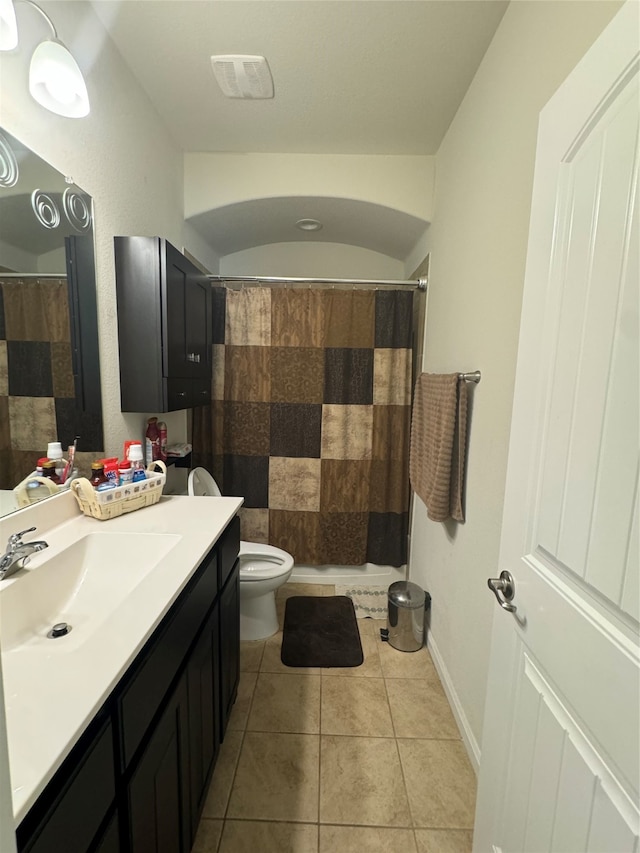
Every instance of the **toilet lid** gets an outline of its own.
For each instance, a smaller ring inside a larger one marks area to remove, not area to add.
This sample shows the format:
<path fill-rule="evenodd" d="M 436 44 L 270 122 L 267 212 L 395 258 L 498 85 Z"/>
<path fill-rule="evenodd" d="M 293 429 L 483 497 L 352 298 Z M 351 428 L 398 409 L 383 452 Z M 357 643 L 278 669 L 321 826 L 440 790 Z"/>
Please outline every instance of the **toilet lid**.
<path fill-rule="evenodd" d="M 188 494 L 191 496 L 210 496 L 221 497 L 221 492 L 213 476 L 205 469 L 201 467 L 196 467 L 189 472 L 188 483 Z"/>

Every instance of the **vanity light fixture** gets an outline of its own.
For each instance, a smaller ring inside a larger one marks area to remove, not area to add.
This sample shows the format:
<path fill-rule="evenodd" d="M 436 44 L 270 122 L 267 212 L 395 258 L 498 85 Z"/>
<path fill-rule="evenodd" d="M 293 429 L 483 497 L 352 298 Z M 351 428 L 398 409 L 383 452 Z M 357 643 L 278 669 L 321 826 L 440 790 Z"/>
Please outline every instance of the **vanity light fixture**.
<path fill-rule="evenodd" d="M 33 0 L 16 0 L 34 8 L 42 15 L 52 30 L 52 37 L 44 40 L 37 46 L 32 55 L 29 72 L 29 93 L 42 106 L 59 115 L 72 118 L 80 118 L 89 114 L 90 108 L 86 85 L 80 68 L 68 49 L 60 40 L 52 20 Z M 0 0 L 0 35 L 4 34 L 5 26 L 9 32 L 10 12 L 15 23 L 15 11 L 11 0 Z M 4 38 L 0 43 L 1 49 L 13 49 L 9 46 L 5 46 Z M 13 46 L 17 44 L 17 32 Z"/>
<path fill-rule="evenodd" d="M 0 50 L 12 50 L 17 47 L 18 41 L 17 24 L 14 6 L 12 0 L 0 0 Z"/>
<path fill-rule="evenodd" d="M 321 230 L 323 226 L 321 222 L 315 219 L 308 218 L 304 218 L 297 221 L 294 225 L 300 230 L 308 232 L 312 232 Z"/>

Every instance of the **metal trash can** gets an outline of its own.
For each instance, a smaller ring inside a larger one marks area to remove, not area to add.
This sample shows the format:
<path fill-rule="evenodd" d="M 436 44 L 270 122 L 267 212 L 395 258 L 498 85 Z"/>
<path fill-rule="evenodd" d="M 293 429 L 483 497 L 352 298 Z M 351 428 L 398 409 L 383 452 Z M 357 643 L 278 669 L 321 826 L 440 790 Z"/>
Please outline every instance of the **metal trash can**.
<path fill-rule="evenodd" d="M 425 610 L 430 605 L 431 597 L 416 584 L 409 581 L 400 581 L 392 583 L 388 590 L 388 615 L 387 630 L 384 634 L 389 643 L 398 650 L 409 652 L 419 650 L 424 645 L 424 624 Z"/>

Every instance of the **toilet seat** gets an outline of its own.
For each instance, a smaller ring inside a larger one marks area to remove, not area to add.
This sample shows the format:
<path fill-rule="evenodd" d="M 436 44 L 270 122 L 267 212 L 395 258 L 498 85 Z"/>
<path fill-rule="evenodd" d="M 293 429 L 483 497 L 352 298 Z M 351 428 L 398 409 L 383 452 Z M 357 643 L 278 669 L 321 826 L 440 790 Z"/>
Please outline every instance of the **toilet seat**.
<path fill-rule="evenodd" d="M 241 540 L 239 549 L 240 639 L 244 641 L 262 640 L 275 634 L 279 629 L 279 623 L 275 597 L 275 591 L 285 584 L 293 571 L 294 559 L 292 555 L 281 549 L 271 545 Z M 190 472 L 188 479 L 188 495 L 198 497 L 220 497 L 221 493 L 213 477 L 206 469 L 197 467 Z"/>
<path fill-rule="evenodd" d="M 294 561 L 292 556 L 283 550 L 276 547 L 258 543 L 241 541 L 239 554 L 240 562 L 240 582 L 253 582 L 268 579 L 273 579 L 290 572 L 293 566 Z"/>

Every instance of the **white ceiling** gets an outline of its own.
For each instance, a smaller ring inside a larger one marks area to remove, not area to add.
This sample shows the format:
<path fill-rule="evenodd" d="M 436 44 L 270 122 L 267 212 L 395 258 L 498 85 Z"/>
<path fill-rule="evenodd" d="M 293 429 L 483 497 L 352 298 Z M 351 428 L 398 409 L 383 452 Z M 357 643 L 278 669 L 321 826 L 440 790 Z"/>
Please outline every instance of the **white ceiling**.
<path fill-rule="evenodd" d="M 92 0 L 92 6 L 110 33 L 120 53 L 152 101 L 179 148 L 184 151 L 355 154 L 435 154 L 508 5 L 505 0 Z M 214 80 L 209 56 L 228 53 L 259 54 L 267 57 L 274 79 L 275 97 L 271 100 L 250 101 L 224 98 Z M 273 219 L 266 230 L 264 211 L 247 202 L 234 212 L 237 227 L 230 241 L 217 233 L 217 249 L 223 253 L 267 242 L 306 239 L 302 232 L 293 233 L 290 224 L 294 215 L 293 200 L 291 212 Z M 335 227 L 327 227 L 313 239 L 329 240 L 329 234 L 339 233 L 336 241 L 364 245 L 345 217 L 336 209 Z M 369 242 L 372 226 L 380 233 L 391 224 L 380 219 L 382 211 L 373 206 L 367 211 Z M 390 253 L 399 258 L 407 245 L 392 244 Z M 280 218 L 287 223 L 286 235 L 275 226 Z"/>

